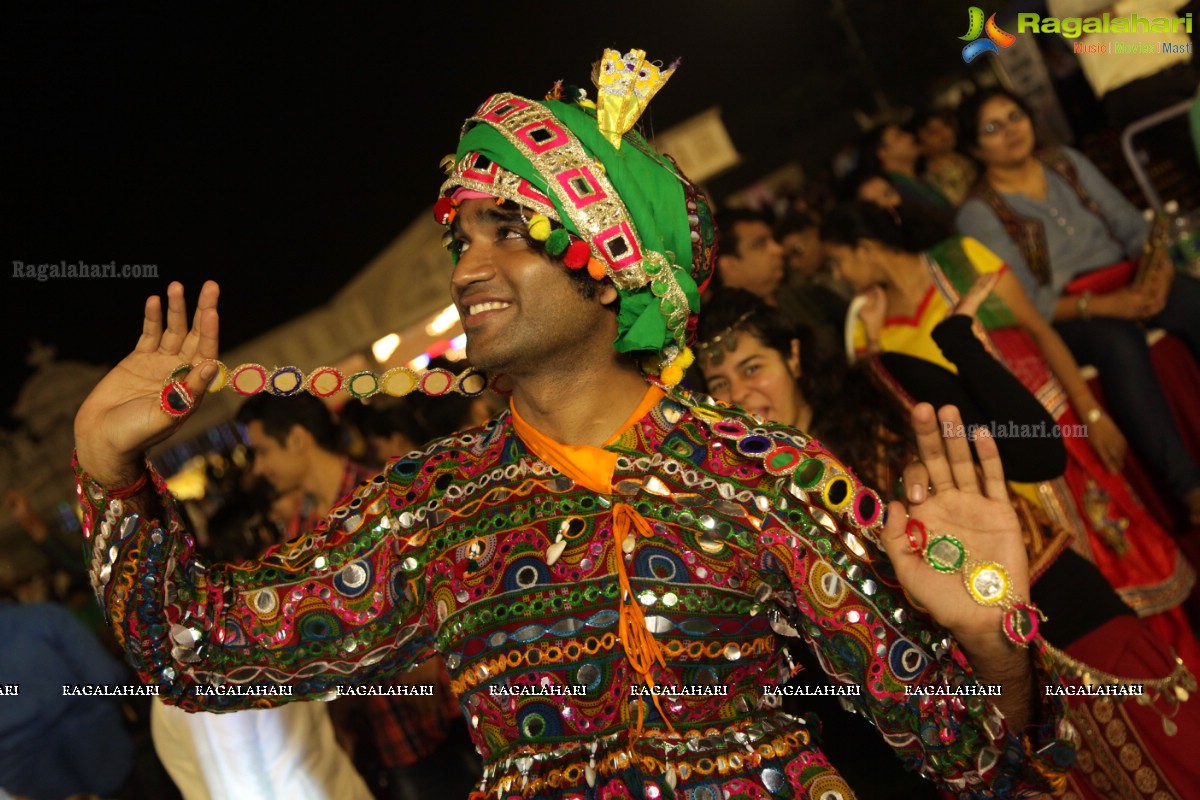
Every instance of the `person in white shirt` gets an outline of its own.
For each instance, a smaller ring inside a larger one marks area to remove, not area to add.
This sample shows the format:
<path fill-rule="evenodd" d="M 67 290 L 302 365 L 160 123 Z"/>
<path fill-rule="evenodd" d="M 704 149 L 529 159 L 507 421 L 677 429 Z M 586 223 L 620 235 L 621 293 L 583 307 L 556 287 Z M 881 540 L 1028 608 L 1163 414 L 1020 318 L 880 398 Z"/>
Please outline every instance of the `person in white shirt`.
<path fill-rule="evenodd" d="M 152 704 L 151 721 L 152 738 L 161 761 L 185 800 L 372 800 L 373 796 L 347 754 L 336 741 L 327 706 L 321 702 L 295 702 L 268 709 L 253 709 L 221 714 L 205 712 L 190 713 L 157 700 Z"/>

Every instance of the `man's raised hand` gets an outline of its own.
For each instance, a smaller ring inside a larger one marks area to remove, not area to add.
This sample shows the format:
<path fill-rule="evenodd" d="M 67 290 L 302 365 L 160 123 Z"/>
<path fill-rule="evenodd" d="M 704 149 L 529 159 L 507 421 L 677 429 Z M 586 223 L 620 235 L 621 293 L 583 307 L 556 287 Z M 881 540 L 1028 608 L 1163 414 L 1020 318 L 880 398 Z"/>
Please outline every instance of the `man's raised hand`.
<path fill-rule="evenodd" d="M 978 431 L 974 439 L 979 465 L 977 469 L 959 412 L 952 406 L 943 407 L 936 415 L 931 405 L 922 402 L 913 408 L 912 420 L 921 459 L 908 467 L 904 474 L 908 505 L 892 502 L 882 541 L 905 591 L 961 640 L 1003 640 L 1001 636 L 1001 609 L 984 607 L 970 598 L 960 573 L 945 574 L 935 571 L 912 545 L 906 530 L 908 516 L 924 524 L 928 542 L 940 535 L 950 535 L 964 545 L 972 560 L 1002 564 L 1009 575 L 1012 593 L 1024 600 L 1030 599 L 1027 557 L 1018 520 L 1008 494 L 997 446 L 986 429 Z"/>
<path fill-rule="evenodd" d="M 97 481 L 107 486 L 126 485 L 142 473 L 144 452 L 176 431 L 187 416 L 173 416 L 163 411 L 162 398 L 165 382 L 175 369 L 185 364 L 193 367 L 186 377 L 178 378 L 198 405 L 218 369 L 212 363 L 218 356 L 218 284 L 209 280 L 203 287 L 189 328 L 183 285 L 175 281 L 169 285 L 165 328 L 160 297 L 151 295 L 146 301 L 142 332 L 132 352 L 108 372 L 85 399 L 75 419 L 76 452 L 81 466 Z"/>

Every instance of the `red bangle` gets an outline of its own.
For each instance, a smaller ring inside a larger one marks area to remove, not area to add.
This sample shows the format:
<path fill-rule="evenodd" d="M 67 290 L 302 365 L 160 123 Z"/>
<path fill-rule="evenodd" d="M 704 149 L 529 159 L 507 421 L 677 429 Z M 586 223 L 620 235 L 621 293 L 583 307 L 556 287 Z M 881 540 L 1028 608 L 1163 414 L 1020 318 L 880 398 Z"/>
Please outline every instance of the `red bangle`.
<path fill-rule="evenodd" d="M 126 486 L 113 489 L 106 489 L 105 494 L 110 499 L 127 499 L 139 493 L 146 487 L 149 482 L 149 472 L 144 470 L 141 476 L 134 482 Z"/>

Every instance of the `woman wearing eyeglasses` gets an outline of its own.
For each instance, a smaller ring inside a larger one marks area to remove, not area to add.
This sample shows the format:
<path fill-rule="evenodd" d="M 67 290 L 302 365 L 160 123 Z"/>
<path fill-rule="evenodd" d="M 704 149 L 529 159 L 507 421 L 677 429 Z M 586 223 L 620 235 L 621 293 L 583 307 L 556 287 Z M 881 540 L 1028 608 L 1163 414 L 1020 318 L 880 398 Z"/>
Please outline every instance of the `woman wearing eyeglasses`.
<path fill-rule="evenodd" d="M 1165 250 L 1151 260 L 1144 282 L 1135 280 L 1149 228 L 1143 216 L 1088 158 L 1070 147 L 1038 148 L 1030 113 L 1020 97 L 997 87 L 976 94 L 959 106 L 959 125 L 963 140 L 982 166 L 982 177 L 957 212 L 958 232 L 981 242 L 1009 266 L 1043 318 L 1052 323 L 1079 363 L 1096 366 L 1108 407 L 1137 454 L 1150 466 L 1168 494 L 1180 498 L 1191 525 L 1200 525 L 1200 466 L 1196 433 L 1180 427 L 1180 420 L 1200 420 L 1200 401 L 1191 390 L 1174 395 L 1171 403 L 1151 360 L 1145 332 L 1156 327 L 1181 338 L 1192 361 L 1171 368 L 1194 373 L 1200 348 L 1200 281 L 1175 271 Z M 1080 410 L 1090 424 L 1099 421 L 1104 414 L 1099 407 Z"/>

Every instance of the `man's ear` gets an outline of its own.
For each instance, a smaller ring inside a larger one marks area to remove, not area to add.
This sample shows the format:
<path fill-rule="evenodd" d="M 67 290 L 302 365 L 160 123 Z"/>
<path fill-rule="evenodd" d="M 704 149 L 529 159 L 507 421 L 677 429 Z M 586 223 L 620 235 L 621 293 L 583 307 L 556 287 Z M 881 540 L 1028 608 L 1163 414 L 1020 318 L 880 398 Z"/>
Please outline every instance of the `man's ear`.
<path fill-rule="evenodd" d="M 285 445 L 286 448 L 294 452 L 298 452 L 303 450 L 310 446 L 314 440 L 311 433 L 302 426 L 298 424 L 294 424 L 287 434 Z"/>
<path fill-rule="evenodd" d="M 738 257 L 732 254 L 725 253 L 718 256 L 715 261 L 715 269 L 720 274 L 722 282 L 729 284 L 728 277 L 736 268 L 735 259 Z"/>
<path fill-rule="evenodd" d="M 792 374 L 795 378 L 799 378 L 801 374 L 801 343 L 800 339 L 796 338 L 791 340 L 790 355 L 787 360 L 787 365 Z"/>
<path fill-rule="evenodd" d="M 610 283 L 606 283 L 601 285 L 598 297 L 602 305 L 609 306 L 618 299 L 619 294 L 615 287 Z"/>

